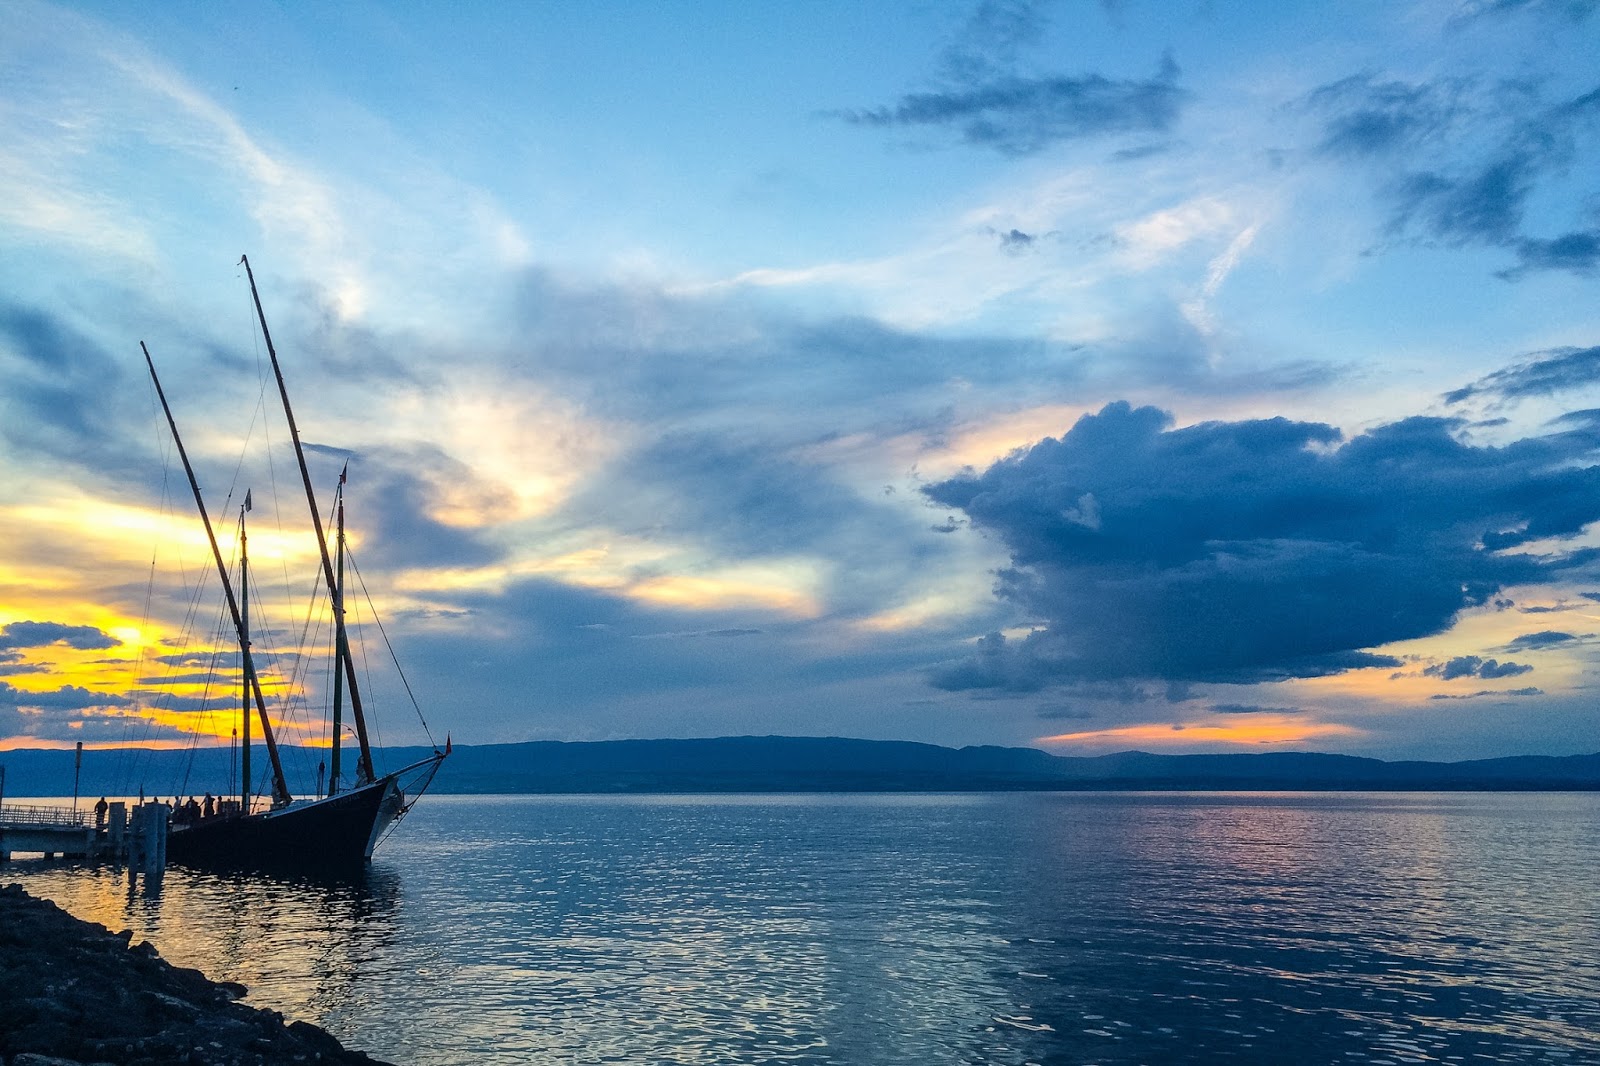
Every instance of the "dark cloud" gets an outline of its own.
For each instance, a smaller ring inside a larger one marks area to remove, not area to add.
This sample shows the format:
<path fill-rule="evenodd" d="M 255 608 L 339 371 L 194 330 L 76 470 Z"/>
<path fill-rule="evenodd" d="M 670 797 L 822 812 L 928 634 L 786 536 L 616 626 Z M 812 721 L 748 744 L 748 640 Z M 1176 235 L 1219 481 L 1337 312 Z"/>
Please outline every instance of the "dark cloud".
<path fill-rule="evenodd" d="M 1444 663 L 1428 666 L 1422 671 L 1425 675 L 1438 677 L 1447 681 L 1463 678 L 1496 679 L 1520 675 L 1532 671 L 1532 666 L 1506 661 L 1502 663 L 1497 660 L 1468 655 L 1454 658 Z"/>
<path fill-rule="evenodd" d="M 1006 232 L 999 234 L 1000 243 L 1003 250 L 1015 253 L 1024 251 L 1034 245 L 1038 238 L 1034 234 L 1029 234 L 1014 228 Z"/>
<path fill-rule="evenodd" d="M 754 636 L 762 634 L 763 630 L 755 628 L 728 628 L 724 629 L 632 634 L 632 639 L 641 640 L 719 638 Z M 610 628 L 603 625 L 587 625 L 578 628 L 605 629 Z"/>
<path fill-rule="evenodd" d="M 1313 92 L 1308 99 L 1312 109 L 1329 113 L 1319 148 L 1325 153 L 1343 156 L 1361 156 L 1383 154 L 1414 146 L 1432 138 L 1461 110 L 1460 87 L 1457 83 L 1418 84 L 1396 81 L 1380 81 L 1365 73 L 1324 86 Z"/>
<path fill-rule="evenodd" d="M 988 468 L 926 487 L 930 500 L 965 511 L 975 528 L 1006 544 L 1013 564 L 999 575 L 996 593 L 1042 626 L 1018 642 L 995 633 L 980 641 L 976 654 L 938 670 L 933 683 L 949 690 L 988 688 L 1020 692 L 1083 679 L 1131 678 L 1255 682 L 1401 663 L 1365 649 L 1444 631 L 1463 608 L 1485 603 L 1504 586 L 1546 580 L 1575 565 L 1579 557 L 1531 556 L 1509 550 L 1532 539 L 1571 536 L 1600 516 L 1600 470 L 1572 464 L 1596 445 L 1593 433 L 1531 438 L 1500 448 L 1476 448 L 1459 441 L 1449 420 L 1414 417 L 1345 441 L 1333 426 L 1277 419 L 1172 428 L 1165 412 L 1118 403 L 1082 419 L 1061 439 L 1047 439 Z"/>
<path fill-rule="evenodd" d="M 7 381 L 0 395 L 0 437 L 21 453 L 69 460 L 102 470 L 124 471 L 143 464 L 142 453 L 130 446 L 116 414 L 127 391 L 125 361 L 116 360 L 90 338 L 42 310 L 0 303 L 0 371 Z"/>
<path fill-rule="evenodd" d="M 1548 396 L 1600 383 L 1600 345 L 1586 348 L 1566 347 L 1533 352 L 1521 362 L 1493 372 L 1470 384 L 1444 394 L 1445 403 L 1453 404 L 1480 397 L 1503 401 L 1512 401 L 1532 397 Z M 1583 412 L 1574 412 L 1568 415 L 1569 420 Z"/>
<path fill-rule="evenodd" d="M 19 689 L 0 681 L 0 707 L 48 710 L 78 710 L 111 707 L 129 707 L 134 702 L 127 697 L 97 692 L 82 687 L 69 684 L 54 690 L 35 692 Z"/>
<path fill-rule="evenodd" d="M 94 626 L 77 626 L 46 622 L 20 621 L 0 627 L 0 649 L 35 648 L 58 644 L 82 650 L 106 649 L 119 646 L 122 642 Z"/>
<path fill-rule="evenodd" d="M 1528 202 L 1549 183 L 1567 172 L 1575 156 L 1575 138 L 1600 119 L 1600 89 L 1552 104 L 1540 98 L 1540 88 L 1532 83 L 1508 82 L 1486 87 L 1455 79 L 1411 83 L 1359 75 L 1326 85 L 1307 96 L 1308 107 L 1324 119 L 1321 153 L 1372 162 L 1390 209 L 1389 232 L 1396 238 L 1447 247 L 1481 246 L 1507 248 L 1517 256 L 1517 265 L 1499 273 L 1510 280 L 1540 269 L 1590 273 L 1600 261 L 1600 234 L 1586 226 L 1550 238 L 1524 231 Z"/>
<path fill-rule="evenodd" d="M 1070 705 L 1046 705 L 1038 708 L 1037 715 L 1040 719 L 1051 720 L 1086 721 L 1093 720 L 1096 716 L 1093 712 L 1082 708 Z"/>
<path fill-rule="evenodd" d="M 1174 125 L 1187 94 L 1176 85 L 1178 69 L 1169 57 L 1152 78 L 1114 80 L 1101 75 L 1030 77 L 1009 76 L 942 91 L 907 94 L 892 106 L 842 111 L 837 116 L 852 124 L 881 128 L 927 127 L 956 129 L 964 142 L 1016 155 L 1033 153 L 1058 142 L 1110 134 L 1164 132 Z"/>
<path fill-rule="evenodd" d="M 1026 50 L 1042 43 L 1048 23 L 1043 4 L 1021 0 L 987 0 L 979 5 L 937 62 L 936 89 L 903 95 L 893 106 L 839 110 L 831 115 L 853 124 L 881 128 L 917 128 L 955 131 L 967 143 L 1014 155 L 1030 154 L 1058 142 L 1119 133 L 1164 133 L 1173 125 L 1188 94 L 1176 86 L 1178 68 L 1169 55 L 1152 78 L 1115 80 L 1094 72 L 1075 76 L 1025 71 L 1021 63 Z"/>
<path fill-rule="evenodd" d="M 1592 275 L 1600 264 L 1600 230 L 1574 231 L 1553 239 L 1525 237 L 1517 240 L 1513 246 L 1519 260 L 1516 267 L 1499 272 L 1499 276 L 1508 280 L 1514 280 L 1528 273 L 1545 270 L 1562 270 L 1581 275 Z"/>
<path fill-rule="evenodd" d="M 1302 709 L 1297 707 L 1265 706 L 1242 704 L 1217 704 L 1211 706 L 1211 712 L 1227 714 L 1295 714 L 1302 713 Z"/>
<path fill-rule="evenodd" d="M 1557 631 L 1542 631 L 1522 635 L 1515 638 L 1506 645 L 1507 649 L 1513 651 L 1522 651 L 1547 648 L 1572 642 L 1578 639 L 1575 635 Z"/>
<path fill-rule="evenodd" d="M 1543 695 L 1543 691 L 1535 687 L 1525 687 L 1516 689 L 1504 690 L 1481 690 L 1466 694 L 1435 694 L 1430 696 L 1430 700 L 1468 700 L 1489 697 L 1527 697 Z"/>
<path fill-rule="evenodd" d="M 1600 0 L 1465 0 L 1452 18 L 1452 22 L 1460 24 L 1526 12 L 1548 12 L 1563 16 L 1575 22 L 1584 20 L 1600 8 Z"/>

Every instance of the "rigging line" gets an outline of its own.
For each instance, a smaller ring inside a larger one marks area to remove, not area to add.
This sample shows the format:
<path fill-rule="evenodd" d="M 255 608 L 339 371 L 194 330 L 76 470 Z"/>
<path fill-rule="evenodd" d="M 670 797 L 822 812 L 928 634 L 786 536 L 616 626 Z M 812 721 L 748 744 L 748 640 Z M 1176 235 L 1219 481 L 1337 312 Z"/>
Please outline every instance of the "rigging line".
<path fill-rule="evenodd" d="M 262 672 L 276 675 L 282 682 L 282 692 L 276 700 L 281 722 L 286 728 L 286 735 L 300 731 L 294 703 L 296 665 L 292 665 L 287 671 L 281 667 L 277 653 L 273 649 L 277 646 L 276 633 L 264 609 L 255 619 L 261 624 L 252 633 L 252 650 L 256 649 L 258 636 L 260 650 L 255 657 L 259 665 L 258 678 Z M 268 602 L 261 594 L 259 582 L 255 578 L 256 570 L 252 568 L 249 577 L 253 591 L 253 602 L 264 605 Z M 286 747 L 299 750 L 297 769 L 303 774 L 306 769 L 303 745 L 280 744 L 280 757 Z"/>
<path fill-rule="evenodd" d="M 204 671 L 205 678 L 200 699 L 200 706 L 203 710 L 209 701 L 211 687 L 219 669 L 223 653 L 225 620 L 224 613 L 219 603 L 216 618 L 211 631 L 211 654 Z M 192 771 L 195 753 L 198 748 L 199 734 L 197 729 L 189 728 L 191 742 L 188 763 L 185 769 L 183 784 L 187 786 L 189 776 Z M 169 703 L 169 709 L 177 714 L 177 709 L 174 703 Z M 171 700 L 176 701 L 179 697 L 174 693 Z"/>
<path fill-rule="evenodd" d="M 163 517 L 168 513 L 170 498 L 171 449 L 162 428 L 158 398 L 153 386 L 146 389 L 151 412 L 151 428 L 156 454 L 161 457 L 160 513 Z M 142 725 L 148 730 L 148 716 L 141 713 L 140 698 L 134 697 L 134 714 L 123 724 L 122 749 L 118 756 L 113 779 L 126 792 L 134 773 L 138 756 L 130 752 L 135 729 Z M 160 546 L 160 539 L 153 536 L 151 570 L 147 584 L 143 618 L 141 622 L 139 655 L 136 661 L 133 678 L 135 682 L 142 676 L 147 644 L 146 638 L 153 601 L 153 592 Z"/>
<path fill-rule="evenodd" d="M 190 634 L 195 631 L 195 623 L 202 600 L 205 573 L 201 572 L 199 581 L 190 592 L 179 634 L 177 647 L 181 648 L 191 645 Z M 148 771 L 152 757 L 146 743 L 152 739 L 157 722 L 153 716 L 145 715 L 142 719 L 143 732 L 138 741 L 137 748 L 139 754 L 134 758 L 133 773 L 141 776 Z M 169 690 L 164 694 L 165 704 L 157 701 L 152 709 L 174 711 L 173 702 L 175 695 Z M 168 677 L 186 664 L 167 663 L 167 672 Z M 188 590 L 187 575 L 184 575 L 183 587 Z"/>
<path fill-rule="evenodd" d="M 376 691 L 368 658 L 366 652 L 365 642 L 361 634 L 361 623 L 358 617 L 354 622 L 354 640 L 351 639 L 352 625 L 347 617 L 346 631 L 347 635 L 346 645 L 352 655 L 359 650 L 361 661 L 361 669 L 366 678 L 367 691 L 372 694 Z M 374 746 L 381 749 L 383 745 L 380 726 L 374 715 L 373 720 L 369 722 L 369 729 L 377 735 L 377 742 Z M 359 603 L 350 609 L 352 614 L 359 608 Z M 351 562 L 347 547 L 346 561 Z M 376 613 L 374 608 L 374 617 L 376 620 Z M 371 607 L 370 597 L 368 602 Z"/>
<path fill-rule="evenodd" d="M 274 520 L 281 542 L 287 543 L 279 495 L 276 489 L 276 467 L 271 440 L 271 420 L 266 414 L 269 380 L 266 366 L 262 358 L 262 337 L 254 309 L 253 298 L 243 299 L 244 309 L 256 364 L 259 388 L 255 415 L 260 417 L 263 435 L 266 442 L 265 454 L 268 470 L 270 495 Z M 279 554 L 286 603 L 292 599 L 292 581 L 289 573 L 287 553 Z M 303 627 L 301 641 L 296 651 L 301 657 L 306 653 L 305 632 Z"/>
<path fill-rule="evenodd" d="M 423 713 L 390 641 L 360 571 L 353 554 L 347 544 L 346 551 L 346 559 L 356 576 L 357 580 L 372 612 L 373 619 L 377 626 L 406 692 L 422 726 L 431 746 L 437 747 Z"/>

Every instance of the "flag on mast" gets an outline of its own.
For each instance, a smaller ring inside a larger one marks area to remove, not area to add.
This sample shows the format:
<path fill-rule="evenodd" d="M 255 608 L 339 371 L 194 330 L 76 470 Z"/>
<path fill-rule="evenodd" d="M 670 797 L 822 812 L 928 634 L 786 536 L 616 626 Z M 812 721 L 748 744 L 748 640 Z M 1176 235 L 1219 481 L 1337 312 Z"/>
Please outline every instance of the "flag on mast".
<path fill-rule="evenodd" d="M 247 489 L 247 491 L 243 506 L 243 509 L 247 512 L 252 511 L 252 496 L 251 491 Z"/>

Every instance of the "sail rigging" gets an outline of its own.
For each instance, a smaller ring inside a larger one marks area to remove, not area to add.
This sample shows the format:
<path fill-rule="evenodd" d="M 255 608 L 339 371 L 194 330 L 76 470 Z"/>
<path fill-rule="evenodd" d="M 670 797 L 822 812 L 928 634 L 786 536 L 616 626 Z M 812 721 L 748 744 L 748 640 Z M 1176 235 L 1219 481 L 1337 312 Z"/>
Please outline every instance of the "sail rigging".
<path fill-rule="evenodd" d="M 249 284 L 290 429 L 320 555 L 321 569 L 333 616 L 334 639 L 332 767 L 326 794 L 322 793 L 320 766 L 315 798 L 296 800 L 288 791 L 278 742 L 262 691 L 250 629 L 250 565 L 246 517 L 253 501 L 248 490 L 239 512 L 237 595 L 207 512 L 201 490 L 147 346 L 141 348 L 200 515 L 221 581 L 239 650 L 243 696 L 240 748 L 241 780 L 238 805 L 199 808 L 192 798 L 183 813 L 174 813 L 167 849 L 172 862 L 197 866 L 348 870 L 360 867 L 428 787 L 448 753 L 435 747 L 431 755 L 383 776 L 376 774 L 345 614 L 345 574 L 347 561 L 359 580 L 345 538 L 344 489 L 347 472 L 341 472 L 335 498 L 333 552 L 319 511 L 301 439 L 252 274 Z M 250 769 L 251 706 L 256 710 L 272 770 L 272 801 L 269 809 L 253 811 L 250 801 L 253 784 Z M 357 770 L 348 788 L 341 774 L 342 713 L 346 695 L 359 746 Z"/>
<path fill-rule="evenodd" d="M 342 627 L 343 606 L 340 585 L 331 560 L 326 537 L 298 427 L 294 417 L 285 382 L 247 255 L 239 260 L 245 267 L 257 316 L 279 391 L 302 479 L 336 623 Z M 357 784 L 371 783 L 375 778 L 366 721 L 354 664 L 347 642 L 337 652 L 345 677 L 360 750 L 357 775 Z"/>
<path fill-rule="evenodd" d="M 141 341 L 141 346 L 148 368 L 201 517 L 220 578 L 226 602 L 239 640 L 242 671 L 258 712 L 273 774 L 273 802 L 275 806 L 288 805 L 292 800 L 285 778 L 275 736 L 249 646 L 247 629 L 195 475 L 147 346 Z M 244 792 L 249 790 L 248 759 L 248 713 L 245 720 Z"/>

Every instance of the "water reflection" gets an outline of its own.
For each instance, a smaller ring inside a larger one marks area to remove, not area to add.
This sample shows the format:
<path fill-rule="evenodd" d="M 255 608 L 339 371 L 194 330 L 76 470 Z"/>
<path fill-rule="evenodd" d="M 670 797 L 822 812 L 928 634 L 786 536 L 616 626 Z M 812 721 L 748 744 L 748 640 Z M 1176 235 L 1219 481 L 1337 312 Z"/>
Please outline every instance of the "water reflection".
<path fill-rule="evenodd" d="M 441 797 L 412 814 L 364 882 L 275 881 L 170 871 L 158 895 L 131 894 L 124 874 L 13 864 L 7 871 L 82 916 L 154 940 L 171 960 L 252 987 L 251 1002 L 315 1021 L 377 1056 L 413 1064 L 561 1062 L 806 1063 L 1600 1060 L 1600 913 L 1592 874 L 1600 863 L 1600 796 L 1264 796 L 1260 794 L 736 797 Z"/>
<path fill-rule="evenodd" d="M 336 1017 L 349 1008 L 358 985 L 393 948 L 401 897 L 399 880 L 394 871 L 376 866 L 360 876 L 343 880 L 195 872 L 173 867 L 160 879 L 144 879 L 118 865 L 81 868 L 39 860 L 9 863 L 6 870 L 31 891 L 51 899 L 76 916 L 154 942 L 169 962 L 199 969 L 214 979 L 239 982 L 251 989 L 251 1002 L 311 1021 Z"/>

